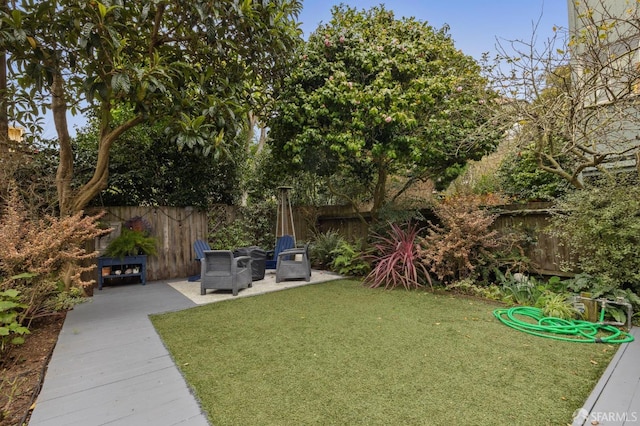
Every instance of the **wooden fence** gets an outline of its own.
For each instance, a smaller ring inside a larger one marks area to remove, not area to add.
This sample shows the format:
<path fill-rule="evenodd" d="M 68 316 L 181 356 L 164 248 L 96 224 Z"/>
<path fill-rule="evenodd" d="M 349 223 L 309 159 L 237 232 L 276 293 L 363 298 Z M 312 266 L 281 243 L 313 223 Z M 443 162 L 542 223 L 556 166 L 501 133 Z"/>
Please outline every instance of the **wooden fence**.
<path fill-rule="evenodd" d="M 162 207 L 125 207 L 105 207 L 106 214 L 101 220 L 114 226 L 134 217 L 141 217 L 150 223 L 152 230 L 152 236 L 158 239 L 158 256 L 149 256 L 147 263 L 147 281 L 187 277 L 199 273 L 199 264 L 194 260 L 193 243 L 196 239 L 207 239 L 207 214 L 194 208 Z M 94 213 L 101 210 L 92 210 L 87 213 Z"/>
<path fill-rule="evenodd" d="M 323 206 L 321 207 L 298 207 L 294 208 L 293 214 L 297 235 L 297 239 L 301 241 L 311 241 L 317 233 L 323 233 L 332 230 L 337 231 L 349 241 L 356 241 L 360 239 L 366 239 L 371 218 L 370 212 L 354 213 L 351 207 L 347 206 Z"/>
<path fill-rule="evenodd" d="M 573 274 L 565 270 L 570 264 L 575 263 L 575 255 L 571 253 L 570 249 L 549 232 L 552 205 L 548 203 L 530 203 L 514 205 L 502 206 L 499 216 L 494 223 L 493 227 L 499 231 L 504 232 L 513 229 L 524 231 L 533 243 L 525 249 L 525 255 L 530 259 L 535 271 L 547 275 L 569 276 Z M 315 231 L 325 232 L 333 229 L 351 241 L 355 241 L 361 238 L 366 238 L 368 231 L 368 223 L 363 222 L 360 217 L 347 207 L 333 206 L 318 209 Z M 302 239 L 310 240 L 313 234 L 309 229 L 300 232 Z M 426 211 L 422 213 L 426 217 L 434 217 L 430 211 Z M 361 213 L 368 222 L 370 218 L 369 212 Z M 294 211 L 294 218 L 298 212 Z"/>
<path fill-rule="evenodd" d="M 147 281 L 189 277 L 199 273 L 199 267 L 193 251 L 193 242 L 197 239 L 206 239 L 208 234 L 208 213 L 193 208 L 163 207 L 107 207 L 102 221 L 115 225 L 120 224 L 128 219 L 139 216 L 148 221 L 152 228 L 152 235 L 158 239 L 158 255 L 149 257 L 147 267 Z M 532 203 L 527 205 L 505 206 L 493 226 L 500 231 L 515 228 L 526 232 L 534 242 L 527 250 L 526 254 L 532 261 L 538 272 L 551 275 L 569 275 L 564 270 L 566 265 L 575 259 L 569 249 L 548 232 L 550 215 L 549 204 Z M 355 213 L 347 206 L 328 206 L 318 208 L 312 207 L 297 207 L 293 209 L 294 223 L 298 241 L 311 241 L 317 233 L 335 230 L 351 242 L 367 238 L 370 219 L 369 212 Z M 218 218 L 226 217 L 229 222 L 235 217 L 235 208 L 231 206 L 216 206 L 212 214 Z M 99 210 L 93 210 L 88 213 L 94 213 Z"/>
<path fill-rule="evenodd" d="M 545 275 L 572 276 L 572 272 L 565 270 L 575 263 L 577 257 L 558 237 L 552 234 L 551 227 L 552 203 L 527 203 L 527 204 L 502 206 L 499 216 L 494 223 L 493 227 L 499 231 L 506 232 L 512 229 L 524 232 L 531 240 L 532 244 L 526 248 L 525 253 L 530 260 L 535 271 Z"/>

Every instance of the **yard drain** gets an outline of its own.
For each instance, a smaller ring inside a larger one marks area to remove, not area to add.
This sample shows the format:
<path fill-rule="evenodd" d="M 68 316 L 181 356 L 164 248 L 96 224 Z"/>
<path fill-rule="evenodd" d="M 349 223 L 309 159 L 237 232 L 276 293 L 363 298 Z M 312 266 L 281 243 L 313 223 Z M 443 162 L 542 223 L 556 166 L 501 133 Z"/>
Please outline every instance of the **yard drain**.
<path fill-rule="evenodd" d="M 552 317 L 545 317 L 541 309 L 533 307 L 513 307 L 506 309 L 497 309 L 493 311 L 494 316 L 504 324 L 517 330 L 537 336 L 558 340 L 585 343 L 608 343 L 615 344 L 633 342 L 634 336 L 611 325 L 580 320 L 568 320 Z"/>

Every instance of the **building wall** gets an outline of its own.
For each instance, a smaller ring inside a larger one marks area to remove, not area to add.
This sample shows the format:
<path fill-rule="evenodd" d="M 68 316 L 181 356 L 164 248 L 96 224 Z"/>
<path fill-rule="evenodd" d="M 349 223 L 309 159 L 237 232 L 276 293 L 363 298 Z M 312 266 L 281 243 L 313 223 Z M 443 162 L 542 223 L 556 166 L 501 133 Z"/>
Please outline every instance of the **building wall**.
<path fill-rule="evenodd" d="M 640 5 L 636 2 L 617 0 L 582 0 L 578 2 L 568 0 L 571 63 L 573 74 L 572 95 L 584 100 L 582 108 L 576 111 L 579 125 L 575 129 L 576 137 L 582 144 L 591 146 L 594 152 L 613 153 L 601 166 L 605 168 L 629 171 L 638 168 L 637 158 L 640 147 L 640 31 L 633 23 L 640 17 Z M 588 168 L 584 175 L 596 174 L 597 170 Z"/>

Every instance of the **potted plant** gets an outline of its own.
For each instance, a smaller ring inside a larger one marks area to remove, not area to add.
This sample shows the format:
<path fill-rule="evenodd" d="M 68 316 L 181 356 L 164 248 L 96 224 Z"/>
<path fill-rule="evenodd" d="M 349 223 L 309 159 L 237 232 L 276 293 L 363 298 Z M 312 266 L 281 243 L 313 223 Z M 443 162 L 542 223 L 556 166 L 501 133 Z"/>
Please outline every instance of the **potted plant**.
<path fill-rule="evenodd" d="M 143 219 L 139 217 L 135 217 L 125 222 L 122 228 L 120 235 L 111 241 L 104 252 L 104 256 L 116 258 L 123 258 L 128 256 L 153 255 L 157 255 L 156 238 L 150 235 L 151 231 L 150 225 Z"/>

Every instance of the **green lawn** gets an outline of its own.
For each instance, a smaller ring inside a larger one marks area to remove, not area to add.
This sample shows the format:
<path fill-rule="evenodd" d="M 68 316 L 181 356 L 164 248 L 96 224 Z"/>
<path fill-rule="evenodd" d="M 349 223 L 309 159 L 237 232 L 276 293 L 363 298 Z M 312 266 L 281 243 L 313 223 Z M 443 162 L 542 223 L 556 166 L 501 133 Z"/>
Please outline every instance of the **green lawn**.
<path fill-rule="evenodd" d="M 154 316 L 152 321 L 214 425 L 391 425 L 564 425 L 571 422 L 573 412 L 581 406 L 617 348 L 607 345 L 562 342 L 528 335 L 505 326 L 491 315 L 496 305 L 468 299 L 422 292 L 372 290 L 361 286 L 358 281 L 342 280 L 202 306 L 184 311 Z"/>

